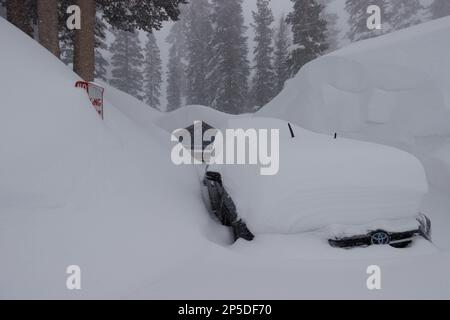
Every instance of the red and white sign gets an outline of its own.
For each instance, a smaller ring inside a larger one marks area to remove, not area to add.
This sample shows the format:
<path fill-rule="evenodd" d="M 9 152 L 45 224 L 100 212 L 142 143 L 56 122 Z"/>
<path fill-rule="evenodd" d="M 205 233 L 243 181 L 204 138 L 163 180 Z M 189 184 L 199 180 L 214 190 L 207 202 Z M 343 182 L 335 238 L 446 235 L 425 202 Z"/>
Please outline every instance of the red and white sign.
<path fill-rule="evenodd" d="M 88 94 L 90 100 L 92 104 L 103 120 L 104 117 L 103 102 L 103 98 L 104 88 L 96 84 L 91 82 L 81 81 L 77 81 L 75 85 L 75 87 L 85 89 Z"/>

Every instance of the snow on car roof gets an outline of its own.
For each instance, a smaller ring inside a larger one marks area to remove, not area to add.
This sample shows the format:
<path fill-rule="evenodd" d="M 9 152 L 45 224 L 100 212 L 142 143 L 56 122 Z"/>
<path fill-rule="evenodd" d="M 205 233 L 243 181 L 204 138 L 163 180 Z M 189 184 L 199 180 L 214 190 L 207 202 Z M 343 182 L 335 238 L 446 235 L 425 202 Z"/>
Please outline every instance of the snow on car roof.
<path fill-rule="evenodd" d="M 286 121 L 276 119 L 255 117 L 228 120 L 227 128 L 280 129 L 280 166 L 278 174 L 271 176 L 263 176 L 259 174 L 259 167 L 252 165 L 223 165 L 217 169 L 222 173 L 225 186 L 237 205 L 239 213 L 247 222 L 251 230 L 257 233 L 262 232 L 290 233 L 314 229 L 330 224 L 359 224 L 379 219 L 400 218 L 411 217 L 417 214 L 423 195 L 427 193 L 428 187 L 424 169 L 417 158 L 401 150 L 376 144 L 352 140 L 314 133 L 297 126 L 291 125 L 296 137 L 292 138 Z"/>

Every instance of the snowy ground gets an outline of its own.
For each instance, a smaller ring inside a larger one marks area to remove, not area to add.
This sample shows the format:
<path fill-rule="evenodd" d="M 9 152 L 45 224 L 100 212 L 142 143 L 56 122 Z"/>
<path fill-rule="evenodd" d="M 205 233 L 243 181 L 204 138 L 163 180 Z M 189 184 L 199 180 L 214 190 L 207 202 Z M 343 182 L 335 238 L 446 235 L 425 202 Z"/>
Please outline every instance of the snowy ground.
<path fill-rule="evenodd" d="M 450 297 L 450 279 L 448 272 L 450 265 L 450 243 L 447 232 L 450 221 L 448 214 L 450 200 L 446 196 L 433 192 L 424 204 L 424 209 L 435 222 L 434 246 L 424 241 L 417 242 L 410 250 L 404 250 L 382 247 L 348 250 L 337 250 L 330 247 L 313 233 L 294 235 L 271 235 L 261 236 L 251 243 L 242 241 L 232 246 L 210 246 L 201 256 L 187 264 L 177 273 L 169 272 L 155 283 L 143 288 L 132 294 L 132 298 L 140 298 L 251 299 L 312 299 L 316 298 L 335 299 L 353 298 L 358 299 L 395 299 L 441 299 Z M 380 265 L 382 272 L 382 289 L 378 291 L 369 291 L 366 287 L 366 268 L 372 264 Z"/>
<path fill-rule="evenodd" d="M 31 40 L 20 34 L 5 21 L 0 18 L 0 37 L 9 43 L 0 53 L 0 97 L 0 150 L 2 157 L 0 172 L 0 298 L 61 298 L 68 299 L 91 298 L 181 298 L 185 299 L 248 298 L 296 299 L 303 298 L 450 298 L 450 200 L 448 195 L 432 189 L 421 208 L 432 219 L 434 228 L 434 244 L 418 240 L 411 249 L 404 250 L 387 247 L 347 250 L 331 249 L 320 234 L 312 232 L 290 235 L 259 235 L 254 242 L 239 241 L 231 246 L 228 232 L 210 218 L 201 200 L 200 184 L 196 170 L 190 166 L 176 167 L 170 161 L 170 135 L 153 123 L 164 124 L 159 115 L 134 99 L 106 86 L 105 121 L 101 121 L 89 103 L 83 91 L 73 87 L 77 77 L 62 64 Z M 82 272 L 82 290 L 69 291 L 66 287 L 66 268 L 70 265 L 80 265 Z M 382 269 L 382 290 L 370 291 L 366 288 L 367 266 L 377 264 Z"/>

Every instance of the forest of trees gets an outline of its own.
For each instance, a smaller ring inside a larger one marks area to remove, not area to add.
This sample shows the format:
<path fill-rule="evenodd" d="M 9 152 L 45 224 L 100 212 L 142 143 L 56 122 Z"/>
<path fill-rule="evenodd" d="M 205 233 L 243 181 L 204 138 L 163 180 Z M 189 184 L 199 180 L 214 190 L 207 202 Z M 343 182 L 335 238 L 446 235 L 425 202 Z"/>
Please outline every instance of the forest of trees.
<path fill-rule="evenodd" d="M 87 81 L 93 81 L 95 73 L 95 34 L 96 18 L 98 14 L 110 25 L 120 30 L 131 31 L 139 29 L 149 32 L 160 29 L 163 21 L 176 20 L 179 15 L 179 5 L 187 0 L 160 0 L 138 1 L 90 0 L 76 0 L 72 1 L 64 0 L 2 0 L 2 4 L 6 9 L 7 20 L 32 37 L 35 37 L 35 29 L 38 29 L 38 41 L 56 56 L 60 57 L 60 33 L 66 33 L 66 37 L 73 43 L 73 53 L 72 64 L 75 72 Z M 66 10 L 72 4 L 79 5 L 81 16 L 81 28 L 70 32 L 66 27 L 65 20 L 61 23 L 60 14 L 68 16 Z"/>
<path fill-rule="evenodd" d="M 186 105 L 206 105 L 218 110 L 235 114 L 253 112 L 265 105 L 282 90 L 286 81 L 293 76 L 308 62 L 340 47 L 346 38 L 351 42 L 367 39 L 415 25 L 430 20 L 450 15 L 450 0 L 434 0 L 426 8 L 420 0 L 345 0 L 345 9 L 349 15 L 347 34 L 342 29 L 343 19 L 330 9 L 333 0 L 292 0 L 292 10 L 276 17 L 271 9 L 277 0 L 162 0 L 136 1 L 88 0 L 0 0 L 0 14 L 29 36 L 35 39 L 87 81 L 102 80 L 160 110 L 171 111 Z M 154 32 L 162 28 L 162 23 L 169 20 L 175 21 L 166 40 L 169 47 L 167 65 L 163 66 L 160 48 Z M 371 30 L 367 29 L 368 5 L 379 5 L 382 15 L 382 30 Z M 70 14 L 66 10 L 72 3 L 81 7 L 81 30 L 69 30 L 65 23 Z M 249 24 L 244 18 L 243 1 L 254 1 L 256 5 Z M 163 101 L 164 94 L 167 106 Z"/>

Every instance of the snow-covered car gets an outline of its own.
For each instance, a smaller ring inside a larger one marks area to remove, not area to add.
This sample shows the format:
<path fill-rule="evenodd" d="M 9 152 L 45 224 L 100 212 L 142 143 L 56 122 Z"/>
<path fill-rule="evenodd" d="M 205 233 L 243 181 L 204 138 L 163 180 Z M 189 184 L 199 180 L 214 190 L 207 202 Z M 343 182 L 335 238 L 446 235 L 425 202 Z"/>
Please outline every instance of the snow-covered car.
<path fill-rule="evenodd" d="M 270 233 L 289 234 L 313 231 L 319 231 L 332 247 L 348 247 L 378 245 L 389 245 L 400 248 L 409 246 L 417 236 L 431 241 L 431 222 L 420 210 L 421 202 L 429 190 L 423 166 L 418 159 L 408 153 L 391 147 L 343 138 L 336 134 L 325 135 L 314 133 L 281 120 L 254 117 L 233 119 L 226 122 L 226 128 L 217 128 L 221 130 L 230 129 L 279 130 L 279 150 L 270 150 L 279 153 L 279 172 L 273 175 L 261 175 L 260 165 L 212 164 L 206 166 L 203 181 L 203 197 L 209 209 L 222 224 L 232 227 L 235 239 L 242 238 L 250 240 L 259 234 Z"/>

